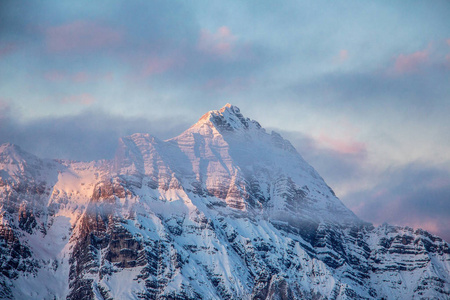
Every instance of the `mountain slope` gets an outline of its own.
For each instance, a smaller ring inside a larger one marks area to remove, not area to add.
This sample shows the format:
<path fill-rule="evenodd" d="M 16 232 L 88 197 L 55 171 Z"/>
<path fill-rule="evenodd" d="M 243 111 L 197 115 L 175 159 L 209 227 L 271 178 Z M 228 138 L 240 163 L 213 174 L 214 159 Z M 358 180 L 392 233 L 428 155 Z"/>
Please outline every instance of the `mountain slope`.
<path fill-rule="evenodd" d="M 448 243 L 424 231 L 386 225 L 376 228 L 360 220 L 344 206 L 315 170 L 305 162 L 289 142 L 276 133 L 267 133 L 257 122 L 244 117 L 237 107 L 228 104 L 220 110 L 208 112 L 194 125 L 177 137 L 164 141 L 146 134 L 136 134 L 121 138 L 115 160 L 94 162 L 46 161 L 26 153 L 16 146 L 8 144 L 0 146 L 0 199 L 1 203 L 0 256 L 2 263 L 0 282 L 0 298 L 35 299 L 59 298 L 76 299 L 377 299 L 450 298 L 450 252 Z"/>

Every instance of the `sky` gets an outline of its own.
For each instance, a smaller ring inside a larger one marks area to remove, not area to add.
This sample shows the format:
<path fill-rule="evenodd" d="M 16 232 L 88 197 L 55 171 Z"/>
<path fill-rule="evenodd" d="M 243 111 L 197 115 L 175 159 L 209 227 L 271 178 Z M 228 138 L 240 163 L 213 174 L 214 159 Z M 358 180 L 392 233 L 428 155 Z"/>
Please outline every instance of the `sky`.
<path fill-rule="evenodd" d="M 228 103 L 238 106 L 246 117 L 257 120 L 265 128 L 276 131 L 292 142 L 299 152 L 322 176 L 341 200 L 361 218 L 376 225 L 384 223 L 426 229 L 450 241 L 450 20 L 450 1 L 264 1 L 119 1 L 113 0 L 83 1 L 16 1 L 0 0 L 0 143 L 11 142 L 40 157 L 91 160 L 114 157 L 118 137 L 138 132 L 147 132 L 163 139 L 174 137 L 194 123 L 207 111 L 220 108 Z"/>

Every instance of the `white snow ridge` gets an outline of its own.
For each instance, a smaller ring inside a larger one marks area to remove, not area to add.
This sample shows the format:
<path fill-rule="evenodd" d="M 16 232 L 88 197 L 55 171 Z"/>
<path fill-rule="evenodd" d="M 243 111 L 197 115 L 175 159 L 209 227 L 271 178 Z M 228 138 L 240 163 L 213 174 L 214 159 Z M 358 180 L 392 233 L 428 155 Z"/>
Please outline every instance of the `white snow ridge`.
<path fill-rule="evenodd" d="M 0 299 L 389 299 L 450 299 L 450 245 L 440 238 L 421 230 L 384 225 L 377 228 L 357 218 L 334 194 L 317 172 L 301 157 L 290 143 L 275 132 L 268 133 L 258 122 L 245 118 L 237 107 L 227 104 L 223 109 L 207 112 L 199 121 L 177 137 L 164 141 L 147 134 L 136 134 L 121 138 L 115 159 L 90 162 L 43 160 L 10 144 L 0 145 Z"/>

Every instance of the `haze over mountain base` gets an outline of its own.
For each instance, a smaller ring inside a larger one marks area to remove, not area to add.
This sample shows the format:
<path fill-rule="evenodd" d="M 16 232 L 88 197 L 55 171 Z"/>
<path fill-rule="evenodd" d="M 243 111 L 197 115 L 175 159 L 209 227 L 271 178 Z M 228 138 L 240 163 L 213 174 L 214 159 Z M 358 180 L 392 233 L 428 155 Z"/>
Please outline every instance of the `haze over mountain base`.
<path fill-rule="evenodd" d="M 258 122 L 245 118 L 237 107 L 228 104 L 220 110 L 208 112 L 195 124 L 179 136 L 163 141 L 147 134 L 135 134 L 120 139 L 116 159 L 91 162 L 43 160 L 10 144 L 0 146 L 0 190 L 1 212 L 0 239 L 0 298 L 23 299 L 351 299 L 450 299 L 450 250 L 447 242 L 422 230 L 384 225 L 377 228 L 361 220 L 345 207 L 316 171 L 301 157 L 290 143 L 275 132 L 267 133 Z"/>

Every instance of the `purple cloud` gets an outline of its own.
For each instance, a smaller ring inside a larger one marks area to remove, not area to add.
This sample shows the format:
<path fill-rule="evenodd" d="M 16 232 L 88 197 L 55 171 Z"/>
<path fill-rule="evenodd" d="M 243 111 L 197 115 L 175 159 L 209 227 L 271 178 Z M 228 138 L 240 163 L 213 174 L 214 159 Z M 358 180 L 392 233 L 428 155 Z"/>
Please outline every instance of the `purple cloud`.
<path fill-rule="evenodd" d="M 198 44 L 198 49 L 203 52 L 221 57 L 230 57 L 233 53 L 235 45 L 237 38 L 231 31 L 227 26 L 223 26 L 218 28 L 216 32 L 211 32 L 205 28 L 201 32 Z"/>
<path fill-rule="evenodd" d="M 94 82 L 103 81 L 110 81 L 114 76 L 113 72 L 107 72 L 97 73 L 89 72 L 85 71 L 71 72 L 56 70 L 52 70 L 45 72 L 43 77 L 48 81 L 53 82 L 58 82 L 81 83 Z"/>
<path fill-rule="evenodd" d="M 87 52 L 113 46 L 121 43 L 123 36 L 123 32 L 119 31 L 107 26 L 102 25 L 96 22 L 80 20 L 57 26 L 49 27 L 45 30 L 46 45 L 48 50 L 53 53 L 76 52 L 86 53 Z"/>
<path fill-rule="evenodd" d="M 12 53 L 18 49 L 18 48 L 17 44 L 10 42 L 6 43 L 0 43 L 0 58 L 2 58 L 2 57 Z"/>
<path fill-rule="evenodd" d="M 422 163 L 412 163 L 404 166 L 394 167 L 382 174 L 380 183 L 372 189 L 353 194 L 346 197 L 352 203 L 351 207 L 357 215 L 366 220 L 378 224 L 386 222 L 399 225 L 425 229 L 450 241 L 450 172 L 443 168 Z"/>
<path fill-rule="evenodd" d="M 61 101 L 63 103 L 68 103 L 85 105 L 87 106 L 95 102 L 96 100 L 93 95 L 92 95 L 88 93 L 84 93 L 80 94 L 72 95 L 64 97 Z"/>
<path fill-rule="evenodd" d="M 401 74 L 406 73 L 410 73 L 418 71 L 419 67 L 429 61 L 429 48 L 409 54 L 401 54 L 396 58 L 394 68 L 394 72 Z"/>
<path fill-rule="evenodd" d="M 319 172 L 332 188 L 336 188 L 346 183 L 358 178 L 364 174 L 367 166 L 367 147 L 364 143 L 356 141 L 348 137 L 340 139 L 327 137 L 325 140 L 331 139 L 330 143 L 324 143 L 323 138 L 324 136 L 316 138 L 310 135 L 300 132 L 292 132 L 276 129 L 276 131 L 281 133 L 283 137 L 287 138 L 304 158 L 309 163 Z"/>

